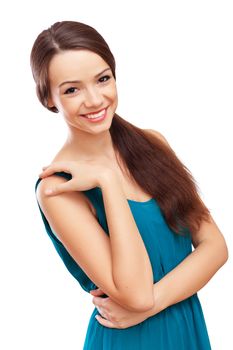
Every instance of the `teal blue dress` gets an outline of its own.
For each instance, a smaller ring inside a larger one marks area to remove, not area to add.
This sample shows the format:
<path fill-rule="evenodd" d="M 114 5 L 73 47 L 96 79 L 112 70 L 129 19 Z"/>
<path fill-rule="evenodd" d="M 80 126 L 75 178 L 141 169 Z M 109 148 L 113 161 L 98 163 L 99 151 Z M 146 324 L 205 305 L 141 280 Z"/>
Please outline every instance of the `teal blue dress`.
<path fill-rule="evenodd" d="M 90 317 L 86 334 L 83 346 L 83 350 L 207 350 L 211 349 L 208 333 L 201 305 L 197 293 L 182 301 L 168 307 L 159 313 L 134 326 L 123 329 L 109 328 L 102 325 L 95 319 L 95 315 L 100 313 L 95 307 Z M 140 202 L 128 199 L 128 203 L 149 255 L 153 271 L 154 283 L 158 281 L 185 259 L 192 251 L 192 245 L 190 233 L 183 236 L 174 233 L 167 225 L 156 199 L 153 198 L 143 202 Z M 89 278 L 70 255 L 61 242 L 56 236 L 52 230 L 38 203 L 39 208 L 45 227 L 45 229 L 55 248 L 68 270 L 78 282 L 85 292 L 98 288 Z M 92 203 L 96 210 L 98 221 L 108 236 L 109 235 L 101 189 L 96 187 L 86 191 L 83 191 Z M 62 172 L 56 174 L 67 179 L 71 178 L 70 174 Z M 37 179 L 36 188 L 39 183 L 41 179 Z"/>

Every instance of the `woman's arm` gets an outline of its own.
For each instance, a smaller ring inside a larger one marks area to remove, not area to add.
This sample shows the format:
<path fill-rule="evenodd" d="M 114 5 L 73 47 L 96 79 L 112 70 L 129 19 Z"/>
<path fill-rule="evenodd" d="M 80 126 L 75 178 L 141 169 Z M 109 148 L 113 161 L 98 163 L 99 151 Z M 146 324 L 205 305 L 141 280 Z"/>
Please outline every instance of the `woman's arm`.
<path fill-rule="evenodd" d="M 146 309 L 150 309 L 153 305 L 153 273 L 149 257 L 127 201 L 119 181 L 117 177 L 107 178 L 105 177 L 101 184 L 102 191 L 105 210 L 110 237 L 112 257 L 113 278 L 116 286 L 123 294 L 127 295 L 129 299 L 126 303 L 130 304 L 130 299 L 140 305 Z"/>
<path fill-rule="evenodd" d="M 173 304 L 183 300 L 194 294 L 204 286 L 218 270 L 228 259 L 228 252 L 225 240 L 219 229 L 211 216 L 210 217 L 210 222 L 203 221 L 198 232 L 192 235 L 192 240 L 195 250 L 175 268 L 158 282 L 154 284 L 154 297 L 156 301 L 155 303 L 153 312 L 158 312 Z M 149 132 L 158 138 L 171 148 L 166 138 L 159 132 L 152 129 L 144 130 Z"/>
<path fill-rule="evenodd" d="M 204 286 L 217 271 L 228 259 L 228 250 L 224 238 L 211 217 L 211 223 L 203 222 L 199 230 L 192 238 L 193 244 L 196 249 L 175 268 L 160 280 L 154 284 L 154 307 L 150 310 L 140 313 L 136 313 L 125 309 L 115 303 L 109 298 L 104 298 L 100 297 L 102 293 L 101 289 L 94 290 L 90 293 L 94 295 L 93 302 L 98 309 L 100 313 L 98 320 L 103 326 L 113 328 L 127 328 L 135 325 L 160 312 L 169 306 L 185 299 L 194 294 Z"/>
<path fill-rule="evenodd" d="M 48 221 L 56 234 L 70 254 L 91 280 L 116 302 L 128 309 L 139 312 L 151 309 L 154 301 L 153 294 L 153 276 L 151 264 L 145 247 L 117 175 L 111 170 L 106 170 L 107 166 L 100 165 L 93 162 L 80 162 L 60 162 L 51 164 L 40 176 L 45 178 L 40 183 L 37 189 L 37 196 L 41 207 Z M 109 237 L 105 232 L 90 209 L 81 191 L 97 186 L 101 186 L 109 233 Z M 72 180 L 67 181 L 58 176 L 52 176 L 58 171 L 66 171 L 72 175 Z M 49 188 L 53 190 L 49 196 L 45 194 Z"/>
<path fill-rule="evenodd" d="M 154 306 L 151 312 L 151 316 L 161 311 L 171 305 L 179 302 L 191 296 L 199 291 L 227 261 L 228 257 L 228 249 L 224 238 L 211 216 L 210 222 L 203 221 L 198 232 L 194 235 L 192 235 L 193 244 L 196 249 L 177 266 L 160 280 L 160 281 L 154 284 Z"/>

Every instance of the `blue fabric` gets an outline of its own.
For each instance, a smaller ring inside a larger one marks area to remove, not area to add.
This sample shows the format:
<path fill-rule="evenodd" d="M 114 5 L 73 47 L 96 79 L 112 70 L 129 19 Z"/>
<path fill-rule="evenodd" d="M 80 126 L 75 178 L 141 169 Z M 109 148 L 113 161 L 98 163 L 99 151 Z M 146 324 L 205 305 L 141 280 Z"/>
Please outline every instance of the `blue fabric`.
<path fill-rule="evenodd" d="M 90 317 L 83 350 L 201 350 L 207 350 L 211 349 L 209 338 L 201 305 L 197 293 L 192 296 L 178 303 L 174 304 L 157 314 L 134 326 L 124 329 L 117 329 L 104 327 L 95 319 L 95 315 L 99 313 L 95 307 Z M 144 202 L 139 202 L 128 199 L 130 208 L 149 255 L 153 271 L 154 283 L 158 281 L 174 268 L 192 252 L 192 245 L 190 233 L 186 231 L 186 235 L 178 235 L 171 230 L 166 223 L 163 215 L 156 200 L 153 198 Z M 97 287 L 88 277 L 70 255 L 63 245 L 52 230 L 38 203 L 40 211 L 45 227 L 46 231 L 59 255 L 63 261 L 66 267 L 83 289 L 87 292 Z M 98 221 L 108 236 L 109 234 L 101 190 L 98 186 L 94 188 L 83 192 L 89 198 L 96 210 Z M 70 180 L 72 175 L 62 172 L 56 174 Z M 37 179 L 36 189 L 41 179 Z"/>

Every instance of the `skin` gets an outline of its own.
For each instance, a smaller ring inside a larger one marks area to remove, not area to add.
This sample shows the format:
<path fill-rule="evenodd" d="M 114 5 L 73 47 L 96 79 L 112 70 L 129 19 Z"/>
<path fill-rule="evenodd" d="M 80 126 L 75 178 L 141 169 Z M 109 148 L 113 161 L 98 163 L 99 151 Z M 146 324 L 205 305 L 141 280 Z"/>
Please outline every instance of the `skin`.
<path fill-rule="evenodd" d="M 68 128 L 67 138 L 63 146 L 54 159 L 55 162 L 61 158 L 69 160 L 87 160 L 94 159 L 103 164 L 109 165 L 110 160 L 113 165 L 116 161 L 116 155 L 113 147 L 109 130 L 118 103 L 118 99 L 116 83 L 109 65 L 98 55 L 88 50 L 72 50 L 62 52 L 54 56 L 50 63 L 48 71 L 50 86 L 50 96 L 47 103 L 50 107 L 55 106 L 62 115 Z M 109 297 L 104 300 L 107 307 L 103 312 L 105 319 L 97 321 L 105 322 L 105 326 L 113 328 L 123 328 L 132 326 L 147 319 L 151 314 L 149 311 L 141 312 L 134 312 L 126 309 L 109 298 Z M 103 121 L 99 123 L 91 123 L 80 115 L 100 110 L 107 106 L 107 118 Z M 104 293 L 99 289 L 93 292 L 97 299 L 93 299 L 93 304 L 103 302 L 103 298 L 97 298 Z M 61 86 L 62 82 L 78 80 L 81 83 L 67 83 Z M 118 323 L 114 317 L 114 313 L 119 319 Z M 106 71 L 96 78 L 96 74 Z M 108 320 L 106 319 L 108 312 Z M 122 321 L 124 318 L 124 326 Z"/>
<path fill-rule="evenodd" d="M 126 309 L 121 306 L 108 297 L 107 298 L 100 297 L 105 293 L 99 288 L 89 292 L 94 296 L 92 300 L 93 304 L 95 305 L 100 315 L 96 315 L 96 318 L 100 324 L 104 326 L 109 328 L 113 328 L 124 329 L 138 324 L 146 320 L 147 318 L 157 314 L 160 310 L 157 303 L 155 303 L 155 307 L 150 310 L 142 312 L 134 312 Z"/>

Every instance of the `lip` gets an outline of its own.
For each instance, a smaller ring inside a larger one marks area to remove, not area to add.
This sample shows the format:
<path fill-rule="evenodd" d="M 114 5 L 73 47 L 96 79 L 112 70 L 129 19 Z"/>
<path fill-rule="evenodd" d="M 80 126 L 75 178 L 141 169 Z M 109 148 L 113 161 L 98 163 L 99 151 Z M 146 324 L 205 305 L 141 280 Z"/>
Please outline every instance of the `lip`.
<path fill-rule="evenodd" d="M 99 112 L 103 112 L 102 111 L 107 109 L 109 107 L 104 107 L 106 108 L 102 108 L 101 110 L 93 112 L 90 112 L 85 114 L 81 114 L 81 116 L 84 116 L 92 114 L 95 115 L 93 114 L 98 114 Z"/>
<path fill-rule="evenodd" d="M 94 118 L 90 118 L 86 116 L 88 115 L 83 115 L 79 117 L 86 119 L 86 121 L 93 123 L 98 123 L 104 121 L 107 116 L 107 108 L 106 108 L 101 111 L 105 111 L 103 115 L 99 117 Z"/>

